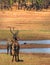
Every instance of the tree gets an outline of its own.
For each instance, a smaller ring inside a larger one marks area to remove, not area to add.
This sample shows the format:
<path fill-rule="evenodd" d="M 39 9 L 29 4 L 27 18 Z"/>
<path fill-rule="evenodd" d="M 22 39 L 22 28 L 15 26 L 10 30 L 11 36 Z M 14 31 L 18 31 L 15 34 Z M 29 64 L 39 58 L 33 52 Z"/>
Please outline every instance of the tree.
<path fill-rule="evenodd" d="M 8 0 L 9 6 L 11 9 L 12 11 L 13 0 Z"/>
<path fill-rule="evenodd" d="M 42 0 L 36 0 L 36 8 L 37 10 L 42 9 Z"/>

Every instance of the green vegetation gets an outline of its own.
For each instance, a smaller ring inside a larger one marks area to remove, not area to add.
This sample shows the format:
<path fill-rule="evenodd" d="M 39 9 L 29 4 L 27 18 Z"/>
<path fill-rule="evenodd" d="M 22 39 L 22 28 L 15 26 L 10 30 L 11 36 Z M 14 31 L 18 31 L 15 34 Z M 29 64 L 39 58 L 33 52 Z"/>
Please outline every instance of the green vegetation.
<path fill-rule="evenodd" d="M 21 0 L 5 0 L 3 1 L 3 0 L 1 2 L 0 4 L 2 5 L 2 6 L 0 6 L 1 7 L 0 9 L 3 9 L 4 8 L 5 9 L 5 6 L 6 6 L 6 8 L 8 8 L 8 11 L 10 7 L 12 9 L 12 6 L 14 3 L 16 3 L 16 2 L 20 2 L 20 5 L 22 5 L 22 8 L 24 5 L 27 8 L 25 5 L 26 5 L 27 2 L 30 2 L 33 3 L 31 6 L 31 7 L 28 8 L 33 8 L 35 6 L 36 7 L 36 10 L 40 10 L 40 9 L 45 8 L 46 9 L 49 8 L 50 5 L 50 1 L 49 0 L 44 0 L 44 1 L 43 0 L 26 0 L 26 3 L 25 0 L 22 0 L 22 3 L 21 3 Z M 23 2 L 25 2 L 25 4 Z M 19 6 L 19 3 L 18 3 Z M 6 4 L 5 4 L 6 3 Z M 23 4 L 23 5 L 22 4 Z M 4 5 L 4 6 L 3 6 Z M 30 5 L 29 5 L 30 6 Z M 20 6 L 21 7 L 21 6 Z M 35 9 L 35 8 L 34 9 Z"/>
<path fill-rule="evenodd" d="M 39 30 L 39 32 L 50 33 L 50 30 Z"/>
<path fill-rule="evenodd" d="M 37 0 L 37 1 L 39 4 L 42 3 L 42 0 Z"/>
<path fill-rule="evenodd" d="M 10 0 L 9 4 L 10 3 L 11 6 L 13 4 L 13 0 Z"/>

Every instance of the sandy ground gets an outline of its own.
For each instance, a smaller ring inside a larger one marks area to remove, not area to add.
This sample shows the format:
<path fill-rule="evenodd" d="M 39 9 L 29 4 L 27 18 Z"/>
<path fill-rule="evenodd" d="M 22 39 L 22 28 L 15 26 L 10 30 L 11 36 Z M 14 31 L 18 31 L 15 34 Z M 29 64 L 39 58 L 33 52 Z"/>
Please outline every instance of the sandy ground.
<path fill-rule="evenodd" d="M 14 62 L 16 61 L 12 62 L 12 56 L 4 54 L 0 54 L 0 65 L 50 65 L 50 56 L 46 55 L 43 55 L 39 54 L 41 55 L 37 54 L 39 55 L 35 54 L 20 54 L 20 61 L 18 62 Z"/>
<path fill-rule="evenodd" d="M 15 27 L 15 29 L 22 30 L 34 30 L 35 31 L 43 29 L 44 30 L 50 30 L 50 10 L 48 11 L 43 12 L 45 11 L 36 11 L 38 12 L 34 11 L 30 11 L 18 10 L 14 10 L 12 11 L 0 11 L 0 29 L 10 29 L 7 27 Z"/>

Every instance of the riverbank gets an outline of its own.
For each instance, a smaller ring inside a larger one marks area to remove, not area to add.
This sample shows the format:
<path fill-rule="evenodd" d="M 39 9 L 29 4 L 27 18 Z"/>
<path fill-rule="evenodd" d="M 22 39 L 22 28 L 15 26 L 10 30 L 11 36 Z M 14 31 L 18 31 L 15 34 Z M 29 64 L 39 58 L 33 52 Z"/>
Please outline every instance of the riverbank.
<path fill-rule="evenodd" d="M 0 40 L 6 40 L 9 39 L 7 38 L 12 39 L 12 35 L 9 30 L 10 30 L 9 27 L 13 27 L 16 29 L 14 30 L 19 30 L 18 37 L 19 40 L 49 40 L 50 39 L 50 9 L 49 9 L 46 11 L 27 11 L 21 10 L 17 10 L 13 11 L 15 10 L 11 11 L 12 10 L 8 11 L 9 10 L 4 11 L 6 10 L 0 11 Z M 48 10 L 49 10 L 49 11 L 48 11 Z"/>
<path fill-rule="evenodd" d="M 27 65 L 50 65 L 50 55 L 49 57 L 47 53 L 47 55 L 39 54 L 41 55 L 37 54 L 27 54 L 23 53 L 19 55 L 20 57 L 20 61 L 18 62 L 14 62 L 16 61 L 12 62 L 12 56 L 5 54 L 0 54 L 0 64 L 3 65 L 24 65 L 22 64 Z"/>
<path fill-rule="evenodd" d="M 19 30 L 18 36 L 18 40 L 50 40 L 50 31 L 49 30 L 45 30 L 41 29 L 42 30 L 35 30 L 37 31 L 31 30 Z M 0 30 L 0 40 L 5 40 L 12 39 L 12 35 L 9 30 Z"/>

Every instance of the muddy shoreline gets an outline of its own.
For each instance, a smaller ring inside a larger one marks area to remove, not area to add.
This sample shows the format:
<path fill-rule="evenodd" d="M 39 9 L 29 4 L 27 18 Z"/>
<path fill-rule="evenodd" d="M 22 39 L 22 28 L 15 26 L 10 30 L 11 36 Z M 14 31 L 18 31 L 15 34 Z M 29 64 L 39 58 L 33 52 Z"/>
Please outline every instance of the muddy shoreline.
<path fill-rule="evenodd" d="M 20 47 L 22 49 L 26 48 L 24 49 L 31 48 L 50 48 L 50 44 L 21 44 Z M 7 45 L 1 45 L 0 43 L 0 49 L 6 49 L 7 47 Z"/>

